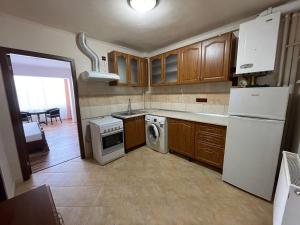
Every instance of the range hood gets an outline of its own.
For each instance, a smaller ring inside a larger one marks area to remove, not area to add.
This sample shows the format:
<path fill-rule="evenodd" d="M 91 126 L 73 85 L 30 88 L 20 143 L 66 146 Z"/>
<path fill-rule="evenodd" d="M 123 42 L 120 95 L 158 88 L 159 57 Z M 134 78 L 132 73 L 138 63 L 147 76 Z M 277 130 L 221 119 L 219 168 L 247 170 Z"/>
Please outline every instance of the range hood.
<path fill-rule="evenodd" d="M 84 80 L 91 79 L 95 79 L 99 81 L 105 82 L 116 81 L 120 79 L 120 78 L 117 74 L 102 72 L 100 70 L 100 61 L 98 55 L 87 45 L 86 40 L 86 33 L 82 32 L 81 32 L 77 34 L 77 45 L 81 52 L 88 57 L 91 61 L 91 71 L 85 71 L 80 74 L 80 78 Z"/>

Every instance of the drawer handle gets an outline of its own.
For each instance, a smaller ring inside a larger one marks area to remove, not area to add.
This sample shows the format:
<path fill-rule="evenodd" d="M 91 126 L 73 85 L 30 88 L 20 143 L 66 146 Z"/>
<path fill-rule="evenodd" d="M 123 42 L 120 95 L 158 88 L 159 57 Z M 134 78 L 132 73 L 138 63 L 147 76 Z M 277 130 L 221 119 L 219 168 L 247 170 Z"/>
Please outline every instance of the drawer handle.
<path fill-rule="evenodd" d="M 249 64 L 244 64 L 240 66 L 240 69 L 244 69 L 251 68 L 253 67 L 253 63 L 247 63 Z"/>
<path fill-rule="evenodd" d="M 206 148 L 202 150 L 205 150 L 203 151 L 210 154 L 214 154 L 215 152 L 213 150 Z"/>

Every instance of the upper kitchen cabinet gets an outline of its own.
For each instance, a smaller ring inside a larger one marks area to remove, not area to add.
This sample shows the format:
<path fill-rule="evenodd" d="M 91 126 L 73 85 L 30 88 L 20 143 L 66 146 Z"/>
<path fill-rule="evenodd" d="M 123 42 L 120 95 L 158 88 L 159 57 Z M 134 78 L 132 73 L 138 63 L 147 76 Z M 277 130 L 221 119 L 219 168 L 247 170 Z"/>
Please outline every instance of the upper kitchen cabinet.
<path fill-rule="evenodd" d="M 151 84 L 152 86 L 161 85 L 176 84 L 178 83 L 180 58 L 179 51 L 175 50 L 150 58 Z"/>
<path fill-rule="evenodd" d="M 231 33 L 227 33 L 225 34 L 202 42 L 202 52 L 201 75 L 201 81 L 225 81 L 229 79 L 230 67 L 231 45 Z"/>
<path fill-rule="evenodd" d="M 164 82 L 167 84 L 173 84 L 178 82 L 179 72 L 179 57 L 180 59 L 179 51 L 177 50 L 175 50 L 164 54 L 163 58 L 164 60 L 164 65 L 163 63 L 164 71 Z"/>
<path fill-rule="evenodd" d="M 130 84 L 133 86 L 138 86 L 139 80 L 139 58 L 134 56 L 128 55 L 129 62 L 128 79 Z"/>
<path fill-rule="evenodd" d="M 150 59 L 150 71 L 151 85 L 153 86 L 157 85 L 161 85 L 163 82 L 164 81 L 163 76 L 163 55 L 157 55 L 159 56 L 155 56 L 151 58 Z"/>
<path fill-rule="evenodd" d="M 139 69 L 140 67 L 139 74 L 139 86 L 143 87 L 147 87 L 148 85 L 148 59 L 144 58 L 140 58 L 139 61 Z"/>
<path fill-rule="evenodd" d="M 108 53 L 108 64 L 109 72 L 118 74 L 120 78 L 121 79 L 117 82 L 113 82 L 110 84 L 127 85 L 128 83 L 128 67 L 129 63 L 128 62 L 128 56 L 127 54 L 115 51 Z"/>
<path fill-rule="evenodd" d="M 197 43 L 183 48 L 180 50 L 181 54 L 180 65 L 180 83 L 195 83 L 200 81 L 201 61 L 201 43 Z"/>
<path fill-rule="evenodd" d="M 145 83 L 148 78 L 147 68 L 145 68 L 145 59 L 124 53 L 116 51 L 115 51 L 108 53 L 108 64 L 109 72 L 118 74 L 120 76 L 120 80 L 116 82 L 115 81 L 110 83 L 112 85 L 139 86 L 147 86 L 147 83 Z"/>

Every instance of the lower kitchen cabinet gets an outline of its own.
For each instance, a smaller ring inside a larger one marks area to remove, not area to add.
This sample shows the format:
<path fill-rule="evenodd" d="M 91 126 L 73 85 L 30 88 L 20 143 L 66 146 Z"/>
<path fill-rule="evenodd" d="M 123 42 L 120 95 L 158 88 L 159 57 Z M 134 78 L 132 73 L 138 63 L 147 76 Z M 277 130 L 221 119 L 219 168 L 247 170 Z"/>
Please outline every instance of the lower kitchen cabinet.
<path fill-rule="evenodd" d="M 189 121 L 174 119 L 168 119 L 168 141 L 169 149 L 173 151 L 191 158 L 195 157 L 194 156 L 194 123 Z"/>
<path fill-rule="evenodd" d="M 225 144 L 226 132 L 226 127 L 222 126 L 202 123 L 188 121 L 175 119 L 168 119 L 168 144 L 169 150 L 183 155 L 188 157 L 216 167 L 218 168 L 222 168 L 223 164 Z"/>
<path fill-rule="evenodd" d="M 195 127 L 195 159 L 211 165 L 219 168 L 223 168 L 224 151 L 225 145 L 226 131 L 226 127 L 215 125 L 209 124 L 197 123 Z"/>
<path fill-rule="evenodd" d="M 145 117 L 143 116 L 137 116 L 139 117 L 135 117 L 126 119 L 123 120 L 124 126 L 124 131 L 125 147 L 125 151 L 128 152 L 128 150 L 132 149 L 135 147 L 137 147 L 145 143 Z"/>

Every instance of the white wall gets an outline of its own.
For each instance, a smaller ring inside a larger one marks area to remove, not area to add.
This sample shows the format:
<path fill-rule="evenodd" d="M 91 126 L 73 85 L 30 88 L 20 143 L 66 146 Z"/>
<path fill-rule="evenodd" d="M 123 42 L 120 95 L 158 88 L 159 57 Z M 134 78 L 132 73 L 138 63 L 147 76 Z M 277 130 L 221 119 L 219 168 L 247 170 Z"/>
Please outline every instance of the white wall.
<path fill-rule="evenodd" d="M 27 65 L 15 64 L 12 57 L 12 60 L 11 58 L 14 75 L 34 76 L 39 77 L 53 77 L 68 78 L 72 78 L 72 74 L 71 71 L 70 66 L 67 68 L 48 67 L 35 65 Z"/>
<path fill-rule="evenodd" d="M 2 177 L 4 184 L 6 193 L 8 197 L 8 198 L 13 197 L 15 189 L 15 183 L 14 178 L 11 171 L 10 165 L 8 164 L 8 160 L 4 151 L 5 147 L 4 148 L 2 137 L 0 137 L 0 175 L 2 175 Z"/>
<path fill-rule="evenodd" d="M 6 95 L 3 82 L 1 70 L 0 71 L 0 103 L 1 107 L 0 114 L 0 125 L 1 123 L 0 130 L 0 166 L 2 173 L 5 186 L 8 197 L 13 197 L 15 188 L 15 182 L 18 182 L 22 180 L 22 176 L 20 168 L 18 156 L 11 122 Z"/>
<path fill-rule="evenodd" d="M 50 54 L 73 58 L 75 60 L 77 75 L 84 70 L 90 70 L 90 60 L 80 52 L 76 45 L 75 34 L 43 25 L 19 18 L 11 16 L 6 14 L 0 13 L 1 34 L 0 39 L 0 46 L 8 47 L 27 50 Z M 107 56 L 107 53 L 113 50 L 117 50 L 139 56 L 143 56 L 143 53 L 130 49 L 104 42 L 99 41 L 89 38 L 88 43 L 99 56 Z"/>

